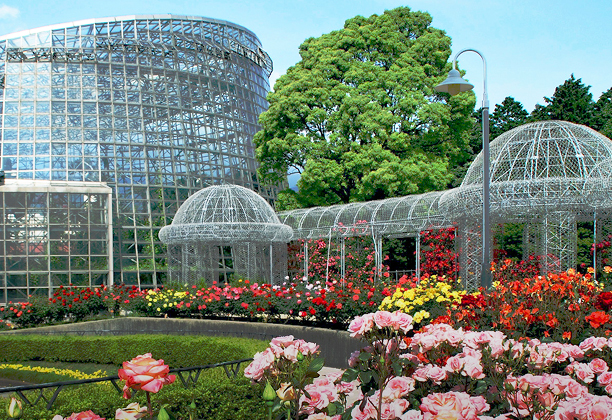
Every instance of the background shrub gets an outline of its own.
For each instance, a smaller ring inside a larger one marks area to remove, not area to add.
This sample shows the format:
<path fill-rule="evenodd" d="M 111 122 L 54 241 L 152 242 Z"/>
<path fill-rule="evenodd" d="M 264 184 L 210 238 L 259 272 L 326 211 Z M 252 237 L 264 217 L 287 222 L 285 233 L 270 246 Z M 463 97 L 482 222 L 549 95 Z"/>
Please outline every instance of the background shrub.
<path fill-rule="evenodd" d="M 25 335 L 1 335 L 0 340 L 0 362 L 16 362 L 41 360 L 53 362 L 57 361 L 79 363 L 88 363 L 120 365 L 140 354 L 151 353 L 155 359 L 163 359 L 171 368 L 190 367 L 241 359 L 250 358 L 257 352 L 267 348 L 267 342 L 253 339 L 226 337 L 154 335 L 110 336 L 92 337 Z"/>

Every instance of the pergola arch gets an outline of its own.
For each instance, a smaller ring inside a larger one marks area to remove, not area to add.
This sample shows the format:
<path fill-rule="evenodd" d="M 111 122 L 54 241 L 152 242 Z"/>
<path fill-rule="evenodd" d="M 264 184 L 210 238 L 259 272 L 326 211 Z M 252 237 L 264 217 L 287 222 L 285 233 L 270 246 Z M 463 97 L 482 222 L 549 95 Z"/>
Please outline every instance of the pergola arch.
<path fill-rule="evenodd" d="M 533 240 L 539 244 L 525 243 L 526 247 L 552 261 L 559 261 L 556 268 L 570 269 L 575 263 L 576 221 L 599 220 L 599 228 L 612 217 L 612 140 L 585 126 L 563 121 L 542 121 L 523 125 L 498 136 L 490 145 L 490 195 L 492 223 L 516 222 L 525 224 L 527 242 Z M 335 238 L 359 235 L 372 235 L 375 239 L 384 236 L 418 236 L 422 230 L 459 226 L 459 239 L 463 257 L 461 275 L 468 289 L 477 288 L 480 274 L 474 256 L 481 252 L 478 230 L 482 216 L 482 201 L 483 157 L 481 152 L 469 168 L 460 187 L 450 190 L 358 203 L 279 212 L 280 220 L 294 229 L 293 239 Z"/>

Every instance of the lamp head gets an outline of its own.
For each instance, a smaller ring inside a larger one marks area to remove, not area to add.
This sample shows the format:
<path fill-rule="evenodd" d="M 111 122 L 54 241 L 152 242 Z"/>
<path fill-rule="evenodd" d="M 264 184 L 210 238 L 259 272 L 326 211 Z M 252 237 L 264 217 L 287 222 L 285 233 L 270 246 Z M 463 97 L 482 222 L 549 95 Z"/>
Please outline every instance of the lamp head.
<path fill-rule="evenodd" d="M 447 78 L 443 82 L 436 86 L 435 85 L 435 90 L 439 92 L 446 92 L 453 96 L 461 92 L 472 90 L 474 86 L 463 79 L 460 74 L 458 70 L 453 69 L 449 71 Z"/>

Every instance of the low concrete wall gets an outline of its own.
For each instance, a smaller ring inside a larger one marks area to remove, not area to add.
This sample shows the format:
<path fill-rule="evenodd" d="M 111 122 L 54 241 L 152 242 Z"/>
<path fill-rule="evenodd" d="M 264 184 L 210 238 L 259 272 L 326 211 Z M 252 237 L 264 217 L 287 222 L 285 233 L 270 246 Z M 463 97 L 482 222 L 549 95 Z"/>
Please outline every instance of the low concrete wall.
<path fill-rule="evenodd" d="M 268 323 L 258 323 L 218 320 L 208 320 L 138 317 L 121 317 L 113 319 L 75 323 L 2 332 L 6 334 L 91 335 L 104 335 L 157 334 L 229 336 L 251 338 L 268 341 L 277 336 L 293 335 L 295 338 L 319 344 L 322 356 L 324 357 L 326 366 L 338 368 L 346 368 L 350 353 L 361 348 L 363 342 L 350 337 L 349 332 L 302 326 Z"/>

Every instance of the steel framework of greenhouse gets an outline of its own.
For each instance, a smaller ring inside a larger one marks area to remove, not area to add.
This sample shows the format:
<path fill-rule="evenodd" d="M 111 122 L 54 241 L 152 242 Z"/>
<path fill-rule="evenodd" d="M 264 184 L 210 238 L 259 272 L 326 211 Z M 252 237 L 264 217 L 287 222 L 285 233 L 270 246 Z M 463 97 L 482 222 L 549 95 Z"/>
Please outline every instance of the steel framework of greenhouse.
<path fill-rule="evenodd" d="M 272 62 L 256 35 L 246 28 L 227 21 L 200 17 L 168 15 L 144 15 L 85 20 L 32 29 L 0 37 L 0 134 L 2 141 L 0 154 L 7 184 L 0 187 L 0 288 L 0 304 L 27 299 L 29 295 L 51 295 L 54 288 L 68 284 L 83 287 L 116 282 L 154 288 L 162 283 L 167 273 L 165 250 L 157 234 L 170 221 L 186 198 L 207 186 L 228 183 L 252 189 L 271 202 L 276 198 L 276 187 L 263 187 L 258 180 L 253 135 L 259 130 L 258 115 L 266 109 Z"/>
<path fill-rule="evenodd" d="M 523 256 L 538 255 L 543 257 L 545 271 L 570 269 L 576 267 L 577 222 L 593 221 L 593 241 L 599 241 L 611 220 L 612 204 L 612 141 L 588 127 L 562 121 L 544 121 L 523 125 L 501 135 L 490 144 L 491 162 L 491 220 L 493 224 L 512 222 L 523 224 Z M 416 237 L 418 255 L 419 237 L 424 230 L 456 227 L 458 231 L 461 278 L 465 289 L 474 290 L 480 286 L 480 256 L 482 252 L 481 238 L 483 158 L 481 152 L 471 165 L 460 187 L 451 190 L 373 201 L 279 212 L 280 221 L 294 228 L 292 240 L 321 238 L 329 241 L 336 240 L 341 249 L 346 237 L 367 235 L 373 238 L 377 267 L 382 264 L 382 237 Z M 305 271 L 307 276 L 307 247 L 305 247 Z M 417 259 L 417 274 L 420 267 Z"/>

